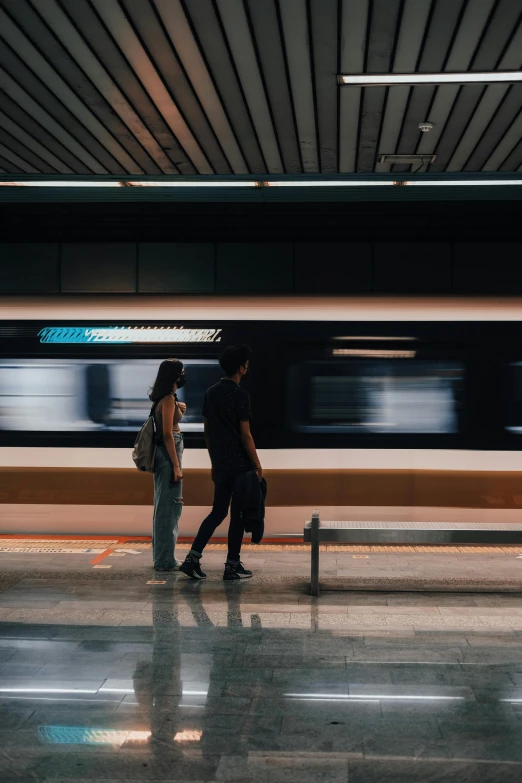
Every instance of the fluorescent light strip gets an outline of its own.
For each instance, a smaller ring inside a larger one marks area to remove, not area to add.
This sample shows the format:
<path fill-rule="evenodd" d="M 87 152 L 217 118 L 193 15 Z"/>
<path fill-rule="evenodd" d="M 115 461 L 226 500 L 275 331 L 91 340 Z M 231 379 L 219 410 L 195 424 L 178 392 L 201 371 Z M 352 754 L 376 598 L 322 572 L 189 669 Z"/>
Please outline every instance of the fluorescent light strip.
<path fill-rule="evenodd" d="M 335 701 L 352 700 L 412 700 L 419 701 L 432 700 L 436 701 L 455 700 L 464 700 L 463 696 L 427 696 L 405 695 L 362 694 L 356 695 L 316 694 L 296 694 L 288 693 L 283 695 L 289 698 L 294 698 L 300 700 L 331 700 Z"/>
<path fill-rule="evenodd" d="M 269 187 L 354 187 L 377 186 L 389 186 L 394 184 L 393 180 L 385 179 L 387 180 L 303 180 L 281 181 L 266 181 L 262 184 Z"/>
<path fill-rule="evenodd" d="M 506 179 L 494 180 L 490 179 L 446 180 L 347 180 L 298 180 L 276 181 L 187 181 L 181 180 L 119 182 L 115 181 L 65 181 L 61 180 L 53 181 L 0 181 L 0 187 L 95 188 L 116 188 L 129 186 L 136 187 L 179 188 L 240 188 L 249 187 L 310 188 L 315 187 L 326 188 L 372 187 L 393 186 L 440 186 L 444 187 L 453 186 L 469 187 L 474 186 L 507 186 L 522 185 L 522 179 Z"/>
<path fill-rule="evenodd" d="M 97 689 L 92 690 L 74 689 L 48 688 L 25 688 L 7 687 L 5 688 L 0 688 L 0 693 L 55 693 L 94 694 L 98 692 Z"/>
<path fill-rule="evenodd" d="M 217 187 L 222 188 L 255 187 L 259 187 L 259 183 L 255 181 L 242 181 L 238 180 L 216 181 L 209 181 L 207 180 L 200 182 L 192 180 L 186 181 L 181 179 L 175 181 L 171 180 L 149 181 L 126 181 L 126 185 L 137 187 L 177 187 L 188 188 Z"/>
<path fill-rule="evenodd" d="M 430 181 L 426 180 L 408 181 L 404 181 L 401 185 L 416 186 L 493 186 L 522 185 L 522 179 L 504 180 L 436 180 Z"/>
<path fill-rule="evenodd" d="M 492 72 L 462 72 L 391 74 L 345 74 L 338 76 L 339 83 L 344 85 L 359 86 L 391 86 L 399 84 L 413 85 L 418 84 L 444 84 L 451 83 L 456 84 L 475 83 L 522 82 L 522 71 L 494 71 Z"/>
<path fill-rule="evenodd" d="M 92 187 L 107 188 L 112 187 L 117 188 L 121 187 L 121 182 L 112 180 L 110 181 L 105 180 L 95 181 L 73 181 L 57 180 L 55 181 L 37 180 L 31 181 L 0 181 L 0 186 L 9 187 L 56 187 L 85 188 Z"/>
<path fill-rule="evenodd" d="M 114 688 L 107 688 L 103 687 L 99 689 L 100 694 L 101 693 L 118 693 L 129 694 L 134 695 L 135 692 L 134 689 Z"/>
<path fill-rule="evenodd" d="M 102 703 L 108 703 L 115 704 L 115 701 L 100 699 L 85 699 L 63 698 L 59 698 L 28 696 L 2 696 L 1 698 L 5 700 L 13 700 L 32 701 L 39 700 L 49 702 L 70 702 L 93 703 L 99 704 Z"/>

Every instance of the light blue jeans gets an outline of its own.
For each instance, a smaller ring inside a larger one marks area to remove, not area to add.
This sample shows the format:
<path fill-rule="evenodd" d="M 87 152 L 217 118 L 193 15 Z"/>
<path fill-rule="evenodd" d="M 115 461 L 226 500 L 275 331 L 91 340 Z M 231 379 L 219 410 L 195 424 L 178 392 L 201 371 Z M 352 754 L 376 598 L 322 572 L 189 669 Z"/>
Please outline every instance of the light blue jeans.
<path fill-rule="evenodd" d="M 182 482 L 173 484 L 173 466 L 165 446 L 162 442 L 156 447 L 154 473 L 154 503 L 153 526 L 153 538 L 152 542 L 154 567 L 163 569 L 173 567 L 175 563 L 174 551 L 178 535 L 178 526 L 183 507 L 182 492 Z M 181 468 L 184 445 L 182 433 L 174 433 L 175 446 Z"/>

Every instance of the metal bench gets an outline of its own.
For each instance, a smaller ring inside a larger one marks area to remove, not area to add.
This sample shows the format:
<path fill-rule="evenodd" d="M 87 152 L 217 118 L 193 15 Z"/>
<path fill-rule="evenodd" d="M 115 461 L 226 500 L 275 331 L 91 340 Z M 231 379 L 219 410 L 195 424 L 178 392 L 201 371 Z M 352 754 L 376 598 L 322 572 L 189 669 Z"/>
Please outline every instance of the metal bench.
<path fill-rule="evenodd" d="M 319 596 L 319 548 L 321 543 L 413 545 L 502 545 L 522 543 L 522 523 L 481 523 L 407 522 L 321 522 L 319 512 L 314 510 L 311 521 L 305 522 L 304 533 L 304 542 L 311 542 L 311 595 Z"/>

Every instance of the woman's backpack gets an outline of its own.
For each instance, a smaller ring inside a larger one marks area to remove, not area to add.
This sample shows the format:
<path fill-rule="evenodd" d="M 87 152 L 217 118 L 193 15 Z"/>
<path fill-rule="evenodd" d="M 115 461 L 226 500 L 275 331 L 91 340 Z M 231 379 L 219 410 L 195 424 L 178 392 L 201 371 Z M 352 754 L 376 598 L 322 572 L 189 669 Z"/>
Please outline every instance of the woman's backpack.
<path fill-rule="evenodd" d="M 157 403 L 154 403 L 147 419 L 141 428 L 135 440 L 132 457 L 137 469 L 143 472 L 154 472 L 154 466 L 157 438 L 157 431 L 154 411 Z"/>

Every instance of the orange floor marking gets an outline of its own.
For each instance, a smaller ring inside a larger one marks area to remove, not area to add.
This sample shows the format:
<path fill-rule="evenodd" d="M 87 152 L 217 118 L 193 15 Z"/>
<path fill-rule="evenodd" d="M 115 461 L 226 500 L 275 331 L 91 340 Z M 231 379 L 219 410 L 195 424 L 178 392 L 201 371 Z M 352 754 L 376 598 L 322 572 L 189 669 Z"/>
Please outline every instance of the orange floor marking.
<path fill-rule="evenodd" d="M 109 547 L 101 553 L 97 555 L 94 559 L 90 561 L 90 564 L 94 566 L 99 564 L 113 552 L 115 548 L 120 546 L 125 543 L 129 539 L 126 537 L 120 539 L 114 543 Z"/>

